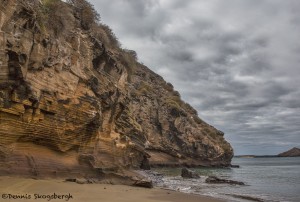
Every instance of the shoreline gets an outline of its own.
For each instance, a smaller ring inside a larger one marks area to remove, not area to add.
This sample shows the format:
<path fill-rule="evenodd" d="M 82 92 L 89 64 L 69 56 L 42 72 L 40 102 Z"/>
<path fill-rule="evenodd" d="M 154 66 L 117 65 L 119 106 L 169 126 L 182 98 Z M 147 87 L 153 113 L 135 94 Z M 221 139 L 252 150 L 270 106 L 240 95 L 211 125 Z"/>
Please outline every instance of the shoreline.
<path fill-rule="evenodd" d="M 150 189 L 124 185 L 100 184 L 79 184 L 71 182 L 66 182 L 60 179 L 37 179 L 17 177 L 7 176 L 0 176 L 0 201 L 7 202 L 19 201 L 36 202 L 44 202 L 48 201 L 57 202 L 61 201 L 80 202 L 137 202 L 141 201 L 146 202 L 164 202 L 168 201 L 179 202 L 183 201 L 188 202 L 223 202 L 226 200 L 223 200 L 207 196 L 183 193 L 175 191 L 159 188 L 154 188 Z M 16 197 L 24 197 L 21 199 Z"/>

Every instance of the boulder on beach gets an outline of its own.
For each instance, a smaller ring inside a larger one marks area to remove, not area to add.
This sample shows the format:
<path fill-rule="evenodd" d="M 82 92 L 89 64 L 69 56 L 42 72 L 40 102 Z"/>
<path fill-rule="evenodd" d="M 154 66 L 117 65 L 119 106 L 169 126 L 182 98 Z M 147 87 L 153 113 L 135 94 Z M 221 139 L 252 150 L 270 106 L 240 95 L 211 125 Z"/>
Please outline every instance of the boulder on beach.
<path fill-rule="evenodd" d="M 153 184 L 151 180 L 141 179 L 142 180 L 138 180 L 134 182 L 133 186 L 135 186 L 147 188 L 153 188 Z"/>
<path fill-rule="evenodd" d="M 184 178 L 200 178 L 200 176 L 195 172 L 186 168 L 182 168 L 181 172 L 181 176 Z"/>

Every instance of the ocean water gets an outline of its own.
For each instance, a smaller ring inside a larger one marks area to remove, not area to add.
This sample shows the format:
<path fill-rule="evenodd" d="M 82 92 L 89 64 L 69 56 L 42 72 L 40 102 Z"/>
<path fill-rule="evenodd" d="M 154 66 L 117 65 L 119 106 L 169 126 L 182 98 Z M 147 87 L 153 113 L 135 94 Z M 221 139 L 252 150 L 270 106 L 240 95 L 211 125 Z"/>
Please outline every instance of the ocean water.
<path fill-rule="evenodd" d="M 154 171 L 164 174 L 155 180 L 158 187 L 175 190 L 187 193 L 206 195 L 224 199 L 228 201 L 248 201 L 285 202 L 300 202 L 300 157 L 295 157 L 291 158 L 233 158 L 232 164 L 240 165 L 240 168 L 226 168 L 222 169 L 210 168 L 203 168 L 191 169 L 198 173 L 202 177 L 199 179 L 183 179 L 180 175 L 182 169 L 176 168 L 163 168 L 155 169 Z M 226 179 L 234 180 L 244 182 L 245 186 L 240 185 L 218 184 L 209 184 L 205 183 L 206 177 L 211 175 Z"/>

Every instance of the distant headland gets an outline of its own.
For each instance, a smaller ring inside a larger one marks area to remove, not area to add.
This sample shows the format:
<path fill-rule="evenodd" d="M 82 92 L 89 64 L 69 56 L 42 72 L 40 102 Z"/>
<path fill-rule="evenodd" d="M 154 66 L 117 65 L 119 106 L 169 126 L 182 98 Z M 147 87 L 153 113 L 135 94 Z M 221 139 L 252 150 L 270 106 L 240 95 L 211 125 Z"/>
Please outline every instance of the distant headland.
<path fill-rule="evenodd" d="M 300 149 L 295 147 L 285 152 L 278 154 L 278 157 L 299 157 L 300 155 Z"/>
<path fill-rule="evenodd" d="M 276 155 L 237 155 L 233 157 L 240 158 L 262 158 L 275 157 L 279 157 Z"/>
<path fill-rule="evenodd" d="M 277 155 L 237 155 L 234 157 L 239 158 L 266 158 L 271 157 L 269 158 L 274 157 L 299 157 L 300 155 L 300 149 L 296 147 L 293 148 L 287 151 L 281 153 Z"/>

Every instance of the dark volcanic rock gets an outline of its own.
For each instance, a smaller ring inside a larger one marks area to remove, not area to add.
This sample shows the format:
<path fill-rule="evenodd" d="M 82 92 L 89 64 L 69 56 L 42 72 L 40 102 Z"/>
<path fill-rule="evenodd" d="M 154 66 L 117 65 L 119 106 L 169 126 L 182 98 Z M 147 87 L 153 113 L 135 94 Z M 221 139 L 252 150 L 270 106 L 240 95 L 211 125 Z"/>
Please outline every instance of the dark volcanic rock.
<path fill-rule="evenodd" d="M 93 183 L 89 180 L 81 178 L 79 179 L 72 178 L 68 178 L 64 180 L 66 181 L 64 182 L 74 182 L 78 184 L 90 184 Z"/>
<path fill-rule="evenodd" d="M 146 157 L 145 156 L 141 164 L 140 168 L 144 170 L 150 170 L 151 169 L 149 161 L 150 160 Z"/>
<path fill-rule="evenodd" d="M 207 183 L 216 184 L 220 184 L 225 183 L 235 185 L 246 185 L 242 182 L 237 181 L 222 179 L 215 176 L 210 176 L 204 181 Z"/>
<path fill-rule="evenodd" d="M 181 176 L 184 178 L 200 178 L 200 176 L 196 173 L 193 171 L 186 168 L 182 168 L 181 172 Z"/>
<path fill-rule="evenodd" d="M 279 157 L 296 157 L 300 156 L 300 149 L 295 147 L 285 152 L 278 154 Z"/>
<path fill-rule="evenodd" d="M 76 182 L 78 180 L 74 178 L 68 178 L 64 180 L 66 181 L 64 182 Z"/>
<path fill-rule="evenodd" d="M 135 186 L 147 188 L 153 188 L 153 184 L 151 180 L 147 180 L 143 179 L 142 180 L 138 180 L 134 182 L 133 186 Z"/>

